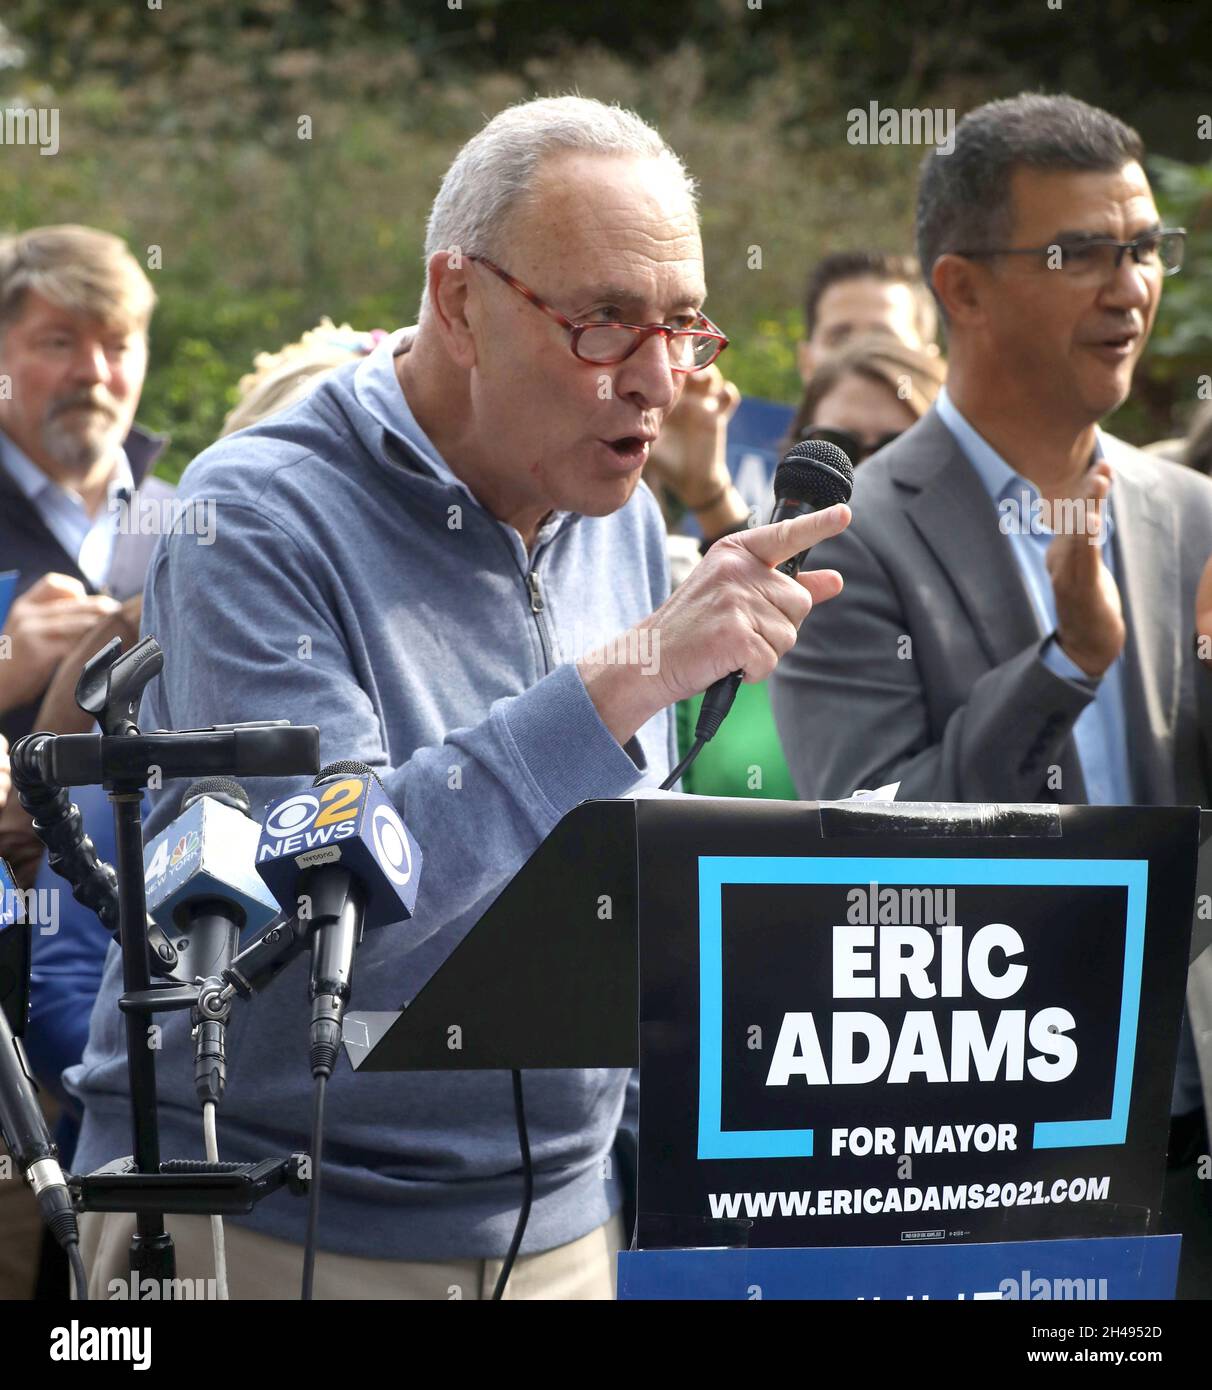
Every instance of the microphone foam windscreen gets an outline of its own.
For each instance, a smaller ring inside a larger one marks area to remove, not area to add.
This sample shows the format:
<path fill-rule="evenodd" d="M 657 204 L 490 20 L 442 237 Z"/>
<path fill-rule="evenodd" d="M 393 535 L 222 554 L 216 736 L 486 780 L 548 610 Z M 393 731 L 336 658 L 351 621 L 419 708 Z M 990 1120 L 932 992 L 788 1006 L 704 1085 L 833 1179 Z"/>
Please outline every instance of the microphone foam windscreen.
<path fill-rule="evenodd" d="M 204 796 L 209 796 L 225 805 L 249 815 L 251 807 L 250 799 L 241 784 L 233 779 L 224 777 L 209 777 L 193 782 L 182 798 L 181 809 L 186 810 Z"/>
<path fill-rule="evenodd" d="M 836 445 L 822 440 L 808 440 L 796 444 L 787 454 L 776 470 L 773 487 L 776 500 L 791 498 L 811 505 L 819 510 L 850 500 L 853 484 L 853 466 L 844 451 Z"/>

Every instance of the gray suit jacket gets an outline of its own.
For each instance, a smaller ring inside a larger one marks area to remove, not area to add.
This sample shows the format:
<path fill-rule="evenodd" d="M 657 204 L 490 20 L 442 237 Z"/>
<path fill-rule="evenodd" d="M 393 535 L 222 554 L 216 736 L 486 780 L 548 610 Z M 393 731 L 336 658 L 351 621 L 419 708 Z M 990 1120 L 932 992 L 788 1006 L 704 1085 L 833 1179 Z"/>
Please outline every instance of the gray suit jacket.
<path fill-rule="evenodd" d="M 1086 799 L 1071 728 L 1094 695 L 1052 672 L 1039 655 L 1045 640 L 994 504 L 943 421 L 933 412 L 857 470 L 851 528 L 812 550 L 812 565 L 838 568 L 846 581 L 843 594 L 812 614 L 771 680 L 772 703 L 789 766 L 800 794 L 809 799 L 845 797 L 856 789 L 900 780 L 899 800 L 1080 803 Z M 1115 560 L 1129 633 L 1124 652 L 1125 715 L 1132 734 L 1130 761 L 1139 804 L 1212 804 L 1212 676 L 1194 658 L 1194 595 L 1204 564 L 1212 551 L 1212 482 L 1104 434 L 1105 455 L 1112 468 Z"/>
<path fill-rule="evenodd" d="M 846 582 L 843 594 L 812 613 L 771 679 L 772 706 L 791 773 L 802 798 L 829 799 L 899 781 L 898 801 L 1084 803 L 1086 794 L 1072 735 L 1072 725 L 1094 695 L 1051 671 L 1040 658 L 1045 640 L 993 502 L 944 423 L 934 410 L 856 471 L 852 524 L 845 533 L 813 549 L 812 565 L 838 569 Z M 1115 563 L 1128 632 L 1123 659 L 1130 762 L 1138 804 L 1212 804 L 1212 674 L 1197 661 L 1194 648 L 1194 595 L 1204 565 L 1212 551 L 1212 481 L 1104 435 L 1105 456 L 1112 468 Z M 1212 1101 L 1212 952 L 1206 951 L 1193 965 L 1188 1000 L 1208 1101 Z"/>

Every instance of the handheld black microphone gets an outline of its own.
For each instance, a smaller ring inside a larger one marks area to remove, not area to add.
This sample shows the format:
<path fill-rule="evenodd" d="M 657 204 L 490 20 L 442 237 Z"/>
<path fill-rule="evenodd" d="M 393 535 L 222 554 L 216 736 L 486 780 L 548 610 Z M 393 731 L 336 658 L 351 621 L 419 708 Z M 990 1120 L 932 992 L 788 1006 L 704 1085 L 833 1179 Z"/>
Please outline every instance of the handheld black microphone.
<path fill-rule="evenodd" d="M 853 465 L 842 449 L 826 441 L 812 440 L 799 442 L 786 455 L 776 470 L 774 481 L 775 501 L 769 524 L 820 511 L 850 500 L 853 484 Z M 744 672 L 733 672 L 717 681 L 706 691 L 696 725 L 695 742 L 711 740 L 732 706 Z M 809 547 L 775 567 L 793 579 L 797 575 L 809 551 Z"/>
<path fill-rule="evenodd" d="M 827 441 L 811 440 L 798 443 L 787 453 L 776 471 L 774 482 L 775 501 L 770 520 L 771 524 L 801 515 L 809 514 L 850 501 L 853 487 L 853 464 L 841 448 Z M 775 567 L 793 579 L 801 568 L 810 547 Z"/>
<path fill-rule="evenodd" d="M 0 1007 L 0 1134 L 36 1196 L 43 1218 L 57 1241 L 64 1249 L 78 1242 L 78 1230 L 69 1190 L 58 1160 L 58 1150 L 52 1139 L 36 1097 L 36 1084 L 21 1042 L 14 1032 L 5 1009 Z M 0 859 L 0 888 L 8 901 L 16 901 L 17 891 L 7 865 Z"/>
<path fill-rule="evenodd" d="M 309 995 L 312 1002 L 311 1061 L 313 1075 L 331 1075 L 341 1043 L 342 1020 L 350 996 L 354 953 L 365 929 L 408 919 L 415 907 L 422 853 L 368 765 L 345 760 L 323 768 L 310 791 L 286 797 L 268 809 L 257 854 L 257 869 L 284 911 L 294 911 L 300 923 L 312 923 L 312 957 Z"/>

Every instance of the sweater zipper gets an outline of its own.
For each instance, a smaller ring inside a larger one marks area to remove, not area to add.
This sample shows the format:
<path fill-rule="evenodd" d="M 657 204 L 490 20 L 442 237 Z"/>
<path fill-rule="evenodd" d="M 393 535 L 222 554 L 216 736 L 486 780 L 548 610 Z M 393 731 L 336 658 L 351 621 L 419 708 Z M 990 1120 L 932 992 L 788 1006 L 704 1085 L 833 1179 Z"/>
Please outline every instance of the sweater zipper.
<path fill-rule="evenodd" d="M 543 653 L 546 673 L 553 669 L 551 651 L 544 619 L 545 605 L 541 592 L 537 570 L 532 568 L 526 575 L 526 581 L 529 597 L 530 609 L 535 618 Z"/>

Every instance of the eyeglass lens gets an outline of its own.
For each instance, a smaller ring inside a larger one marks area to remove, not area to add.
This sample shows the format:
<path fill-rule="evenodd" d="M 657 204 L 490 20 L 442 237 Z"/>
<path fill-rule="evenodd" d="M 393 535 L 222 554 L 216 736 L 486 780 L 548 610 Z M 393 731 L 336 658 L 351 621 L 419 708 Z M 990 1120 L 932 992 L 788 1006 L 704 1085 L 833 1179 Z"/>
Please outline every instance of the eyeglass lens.
<path fill-rule="evenodd" d="M 605 324 L 591 326 L 581 333 L 577 347 L 577 354 L 584 359 L 603 364 L 618 362 L 635 350 L 639 335 L 629 328 L 618 325 Z M 670 359 L 674 366 L 688 368 L 706 364 L 718 352 L 719 344 L 715 338 L 688 332 L 677 332 L 669 336 Z"/>
<path fill-rule="evenodd" d="M 1122 250 L 1118 245 L 1096 242 L 1067 244 L 1061 243 L 1061 267 L 1073 273 L 1093 271 L 1105 275 L 1113 274 L 1124 255 L 1134 255 L 1137 264 L 1147 267 L 1160 266 L 1167 275 L 1182 267 L 1184 239 L 1179 233 L 1168 233 L 1146 239 L 1136 244 L 1135 252 Z"/>

